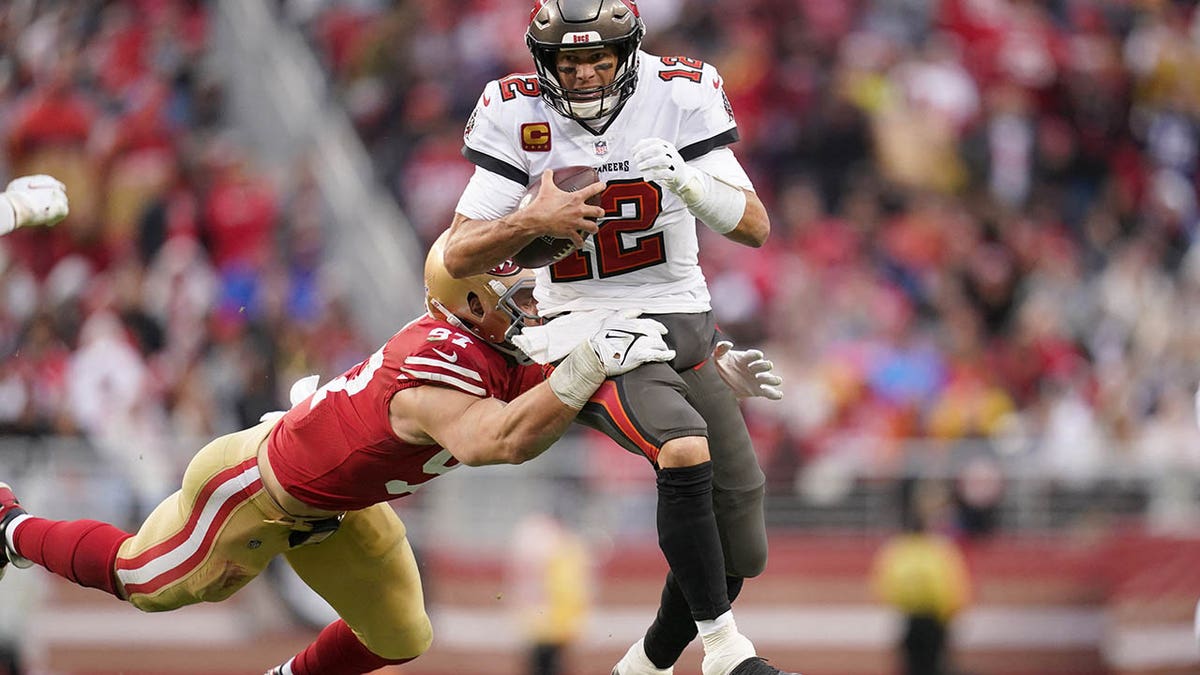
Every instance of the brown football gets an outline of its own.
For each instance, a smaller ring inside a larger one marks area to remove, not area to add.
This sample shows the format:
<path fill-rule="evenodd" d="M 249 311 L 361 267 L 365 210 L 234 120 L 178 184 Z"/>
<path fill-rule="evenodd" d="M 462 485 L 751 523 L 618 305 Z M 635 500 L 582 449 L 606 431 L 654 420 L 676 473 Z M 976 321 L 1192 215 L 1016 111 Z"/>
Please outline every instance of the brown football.
<path fill-rule="evenodd" d="M 575 246 L 570 239 L 554 237 L 549 235 L 544 235 L 536 238 L 513 256 L 513 260 L 517 265 L 532 269 L 546 266 L 563 258 L 575 250 Z M 596 182 L 599 178 L 598 174 L 591 166 L 569 166 L 553 170 L 554 185 L 565 191 L 571 192 Z M 535 198 L 540 189 L 541 178 L 539 174 L 522 197 L 517 208 L 523 208 Z M 593 205 L 600 205 L 600 198 L 598 194 L 586 202 Z"/>

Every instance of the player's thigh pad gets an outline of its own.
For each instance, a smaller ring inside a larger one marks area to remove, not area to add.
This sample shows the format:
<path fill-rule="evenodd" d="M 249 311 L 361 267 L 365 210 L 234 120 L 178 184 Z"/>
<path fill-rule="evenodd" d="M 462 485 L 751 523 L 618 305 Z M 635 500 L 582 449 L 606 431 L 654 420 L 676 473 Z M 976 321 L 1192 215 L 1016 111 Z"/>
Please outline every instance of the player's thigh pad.
<path fill-rule="evenodd" d="M 654 463 L 664 443 L 675 438 L 707 435 L 704 419 L 687 403 L 683 379 L 667 363 L 648 363 L 624 375 L 605 381 L 584 407 L 577 419 L 582 423 L 603 432 L 628 451 L 645 456 Z"/>
<path fill-rule="evenodd" d="M 704 362 L 709 358 L 717 340 L 715 317 L 711 311 L 702 313 L 647 314 L 642 317 L 657 320 L 669 330 L 663 339 L 676 353 L 674 359 L 669 362 L 673 369 L 680 372 L 688 370 Z"/>
<path fill-rule="evenodd" d="M 202 601 L 217 602 L 226 599 L 266 568 L 271 558 L 286 549 L 290 527 L 270 522 L 284 516 L 264 492 L 256 463 L 257 447 L 269 431 L 271 424 L 263 424 L 215 439 L 194 456 L 185 472 L 181 489 L 160 504 L 143 523 L 136 534 L 121 545 L 116 562 L 116 573 L 122 592 L 134 606 L 144 611 L 165 611 Z"/>
<path fill-rule="evenodd" d="M 761 573 L 765 567 L 767 556 L 767 538 L 763 505 L 765 477 L 761 469 L 737 399 L 718 374 L 714 364 L 709 361 L 699 367 L 681 373 L 691 405 L 703 416 L 708 428 L 709 448 L 713 463 L 714 508 L 725 554 L 727 571 L 731 576 L 752 577 Z"/>
<path fill-rule="evenodd" d="M 403 659 L 418 656 L 428 648 L 432 640 L 432 627 L 425 611 L 421 581 L 414 555 L 407 539 L 405 526 L 391 506 L 385 503 L 346 514 L 338 531 L 319 544 L 299 547 L 286 553 L 285 557 L 300 577 L 329 604 L 373 653 L 386 659 Z"/>
<path fill-rule="evenodd" d="M 687 401 L 687 385 L 678 371 L 691 368 L 707 359 L 715 342 L 715 321 L 712 312 L 695 314 L 667 314 L 645 315 L 663 323 L 669 331 L 664 339 L 677 355 L 669 363 L 648 363 L 628 373 L 606 381 L 581 412 L 579 421 L 606 434 L 628 451 L 645 456 L 655 463 L 662 445 L 672 439 L 693 436 L 707 436 L 706 425 L 702 417 Z"/>

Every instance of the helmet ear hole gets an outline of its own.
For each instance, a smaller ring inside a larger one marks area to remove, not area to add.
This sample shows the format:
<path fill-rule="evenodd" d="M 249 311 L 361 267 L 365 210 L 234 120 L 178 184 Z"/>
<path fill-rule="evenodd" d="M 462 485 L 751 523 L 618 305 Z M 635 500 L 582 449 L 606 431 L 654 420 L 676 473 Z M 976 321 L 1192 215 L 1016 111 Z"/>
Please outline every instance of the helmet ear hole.
<path fill-rule="evenodd" d="M 442 320 L 458 329 L 479 339 L 506 356 L 524 364 L 531 362 L 525 354 L 508 342 L 509 336 L 514 335 L 527 317 L 513 296 L 520 293 L 530 294 L 534 280 L 534 271 L 524 269 L 507 260 L 487 272 L 459 278 L 454 278 L 444 266 L 444 249 L 450 231 L 446 230 L 432 244 L 426 257 L 424 271 L 427 313 L 433 320 Z"/>
<path fill-rule="evenodd" d="M 483 304 L 476 293 L 470 292 L 467 296 L 468 307 L 473 314 L 481 320 L 484 316 L 485 312 Z"/>

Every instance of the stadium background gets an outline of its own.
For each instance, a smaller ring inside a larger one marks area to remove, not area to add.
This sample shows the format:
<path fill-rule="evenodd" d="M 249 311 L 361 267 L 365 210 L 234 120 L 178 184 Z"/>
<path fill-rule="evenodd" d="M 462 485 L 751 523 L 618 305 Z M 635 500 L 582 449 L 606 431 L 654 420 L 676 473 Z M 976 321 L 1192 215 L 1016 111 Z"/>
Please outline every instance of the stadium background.
<path fill-rule="evenodd" d="M 955 660 L 963 673 L 1196 673 L 1200 663 L 1190 617 L 1200 592 L 1200 439 L 1191 398 L 1200 374 L 1200 247 L 1196 247 L 1200 29 L 1192 2 L 1116 0 L 644 0 L 648 52 L 697 56 L 720 68 L 744 139 L 735 147 L 772 214 L 773 234 L 763 250 L 740 249 L 703 230 L 702 259 L 722 325 L 743 345 L 762 345 L 786 377 L 786 399 L 746 404 L 769 485 L 772 562 L 738 602 L 739 624 L 775 662 L 811 675 L 889 673 L 898 617 L 870 593 L 871 556 L 899 526 L 901 489 L 917 480 L 946 486 L 954 509 L 941 526 L 963 546 L 975 582 L 971 606 L 955 623 Z M 73 213 L 53 231 L 18 232 L 0 242 L 0 474 L 38 515 L 97 518 L 131 526 L 173 486 L 185 461 L 205 440 L 280 407 L 297 376 L 338 374 L 419 310 L 422 249 L 447 222 L 472 167 L 458 155 L 462 127 L 485 80 L 530 69 L 521 38 L 528 7 L 523 0 L 445 2 L 278 0 L 10 0 L 0 4 L 0 174 L 51 173 L 67 182 Z M 518 673 L 524 652 L 509 569 L 516 529 L 533 513 L 551 513 L 584 537 L 593 573 L 586 627 L 569 654 L 574 673 L 604 673 L 650 620 L 664 568 L 654 543 L 651 471 L 598 436 L 577 431 L 544 457 L 523 467 L 457 471 L 398 505 L 423 565 L 436 646 L 402 673 Z M 1 582 L 0 633 L 32 673 L 257 673 L 306 644 L 323 614 L 281 574 L 256 582 L 230 602 L 151 617 L 29 571 Z M 699 671 L 694 647 L 678 672 Z"/>

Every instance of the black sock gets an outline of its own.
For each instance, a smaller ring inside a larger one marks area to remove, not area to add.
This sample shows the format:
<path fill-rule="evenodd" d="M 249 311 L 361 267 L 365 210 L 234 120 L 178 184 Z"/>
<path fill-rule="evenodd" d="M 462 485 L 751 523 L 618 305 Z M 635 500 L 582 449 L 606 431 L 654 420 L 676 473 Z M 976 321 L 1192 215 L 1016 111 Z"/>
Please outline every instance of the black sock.
<path fill-rule="evenodd" d="M 725 577 L 724 559 L 712 501 L 712 465 L 711 461 L 690 467 L 659 469 L 657 476 L 658 503 L 657 508 L 657 523 L 660 546 L 690 610 L 691 617 L 697 621 L 714 619 L 730 609 Z"/>
<path fill-rule="evenodd" d="M 657 668 L 665 669 L 675 664 L 691 641 L 697 636 L 698 630 L 673 572 L 668 571 L 660 601 L 660 606 L 655 620 L 647 631 L 644 640 L 644 648 L 647 656 Z M 728 595 L 730 602 L 735 601 L 743 586 L 744 579 L 737 577 L 726 577 Z"/>

